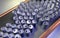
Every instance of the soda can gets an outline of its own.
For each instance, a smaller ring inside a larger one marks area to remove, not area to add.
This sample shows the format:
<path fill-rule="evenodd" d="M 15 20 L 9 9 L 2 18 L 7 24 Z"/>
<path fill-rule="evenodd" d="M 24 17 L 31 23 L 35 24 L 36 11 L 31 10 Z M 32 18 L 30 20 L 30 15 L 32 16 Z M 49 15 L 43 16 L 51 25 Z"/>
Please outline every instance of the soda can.
<path fill-rule="evenodd" d="M 29 37 L 31 33 L 30 29 L 25 29 L 25 33 L 27 37 Z"/>
<path fill-rule="evenodd" d="M 6 27 L 10 28 L 12 25 L 11 23 L 6 23 Z"/>
<path fill-rule="evenodd" d="M 1 32 L 0 33 L 0 37 L 3 37 L 3 34 L 5 33 Z"/>
<path fill-rule="evenodd" d="M 9 34 L 8 33 L 4 33 L 3 38 L 9 38 Z"/>
<path fill-rule="evenodd" d="M 27 20 L 28 18 L 28 16 L 24 16 L 24 19 Z"/>
<path fill-rule="evenodd" d="M 7 33 L 7 27 L 1 27 L 1 31 L 5 33 L 6 31 Z"/>
<path fill-rule="evenodd" d="M 20 16 L 18 17 L 20 21 L 21 20 L 23 19 L 23 16 Z"/>
<path fill-rule="evenodd" d="M 9 38 L 14 38 L 14 34 L 12 32 L 10 35 L 9 33 Z"/>
<path fill-rule="evenodd" d="M 27 20 L 27 24 L 31 24 L 31 20 Z"/>
<path fill-rule="evenodd" d="M 12 28 L 7 28 L 7 33 L 10 33 L 8 34 L 12 33 L 13 29 L 12 31 Z"/>
<path fill-rule="evenodd" d="M 29 27 L 27 26 L 29 25 L 25 24 L 23 25 L 23 29 L 25 29 Z"/>
<path fill-rule="evenodd" d="M 22 24 L 20 24 L 15 27 L 18 29 L 22 29 L 23 28 Z"/>
<path fill-rule="evenodd" d="M 17 35 L 19 30 L 17 29 L 13 29 L 13 31 L 12 31 L 15 35 L 16 33 Z"/>
<path fill-rule="evenodd" d="M 24 29 L 20 29 L 19 32 L 19 34 L 22 36 L 20 37 L 24 37 Z"/>
<path fill-rule="evenodd" d="M 26 22 L 26 20 L 22 19 L 21 22 L 23 24 L 27 23 Z"/>
<path fill-rule="evenodd" d="M 15 37 L 13 38 L 22 38 L 21 35 L 17 34 L 13 36 Z"/>

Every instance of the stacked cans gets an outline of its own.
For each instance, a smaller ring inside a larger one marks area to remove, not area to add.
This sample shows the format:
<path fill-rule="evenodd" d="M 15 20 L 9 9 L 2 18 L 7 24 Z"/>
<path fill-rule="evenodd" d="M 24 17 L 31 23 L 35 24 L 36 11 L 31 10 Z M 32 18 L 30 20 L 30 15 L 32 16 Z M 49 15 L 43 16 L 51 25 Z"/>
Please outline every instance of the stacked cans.
<path fill-rule="evenodd" d="M 36 31 L 36 26 L 37 22 L 36 18 L 35 14 L 36 16 L 36 12 L 32 12 L 35 10 L 31 9 L 31 7 L 29 7 L 30 2 L 28 3 L 21 3 L 19 7 L 15 10 L 14 10 L 13 14 L 14 14 L 13 18 L 14 22 L 17 26 L 17 30 L 18 28 L 21 33 L 22 33 L 21 30 L 22 32 L 23 30 L 23 34 L 20 35 L 23 37 L 23 36 L 27 36 L 27 37 L 31 35 L 32 33 Z"/>
<path fill-rule="evenodd" d="M 57 18 L 59 18 L 60 14 L 59 4 L 60 2 L 59 0 L 41 0 L 41 2 L 39 1 L 34 0 L 36 1 L 30 1 L 26 3 L 27 2 L 22 2 L 18 7 L 18 8 L 13 11 L 12 10 L 13 16 L 12 20 L 13 19 L 14 20 L 14 24 L 8 23 L 7 22 L 5 27 L 1 27 L 0 38 L 28 38 L 26 37 L 30 38 L 30 35 L 31 37 L 33 33 L 35 33 L 38 26 L 39 25 L 41 25 L 39 26 L 45 30 L 55 21 L 56 21 Z M 32 36 L 32 38 L 33 38 L 33 37 Z"/>
<path fill-rule="evenodd" d="M 58 19 L 60 14 L 59 13 L 59 4 L 58 0 L 52 0 L 54 1 L 50 0 L 51 1 L 46 0 L 42 6 L 42 11 L 39 11 L 39 12 L 38 16 L 40 13 L 42 17 L 43 18 L 39 17 L 39 24 L 41 24 L 42 28 L 46 29 L 53 23 Z M 40 10 L 41 10 L 41 9 L 40 8 Z"/>

